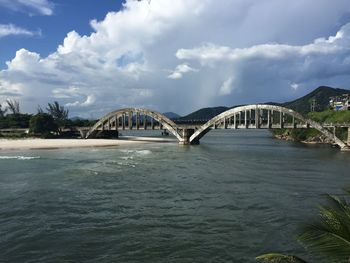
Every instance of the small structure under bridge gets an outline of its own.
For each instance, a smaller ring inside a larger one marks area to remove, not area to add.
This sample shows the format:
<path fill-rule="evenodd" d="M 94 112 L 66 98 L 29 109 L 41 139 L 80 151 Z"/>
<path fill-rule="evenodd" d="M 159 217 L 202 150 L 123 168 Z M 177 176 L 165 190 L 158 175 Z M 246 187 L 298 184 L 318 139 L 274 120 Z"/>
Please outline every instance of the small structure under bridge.
<path fill-rule="evenodd" d="M 310 128 L 314 128 L 333 141 L 340 148 L 345 150 L 350 148 L 350 124 L 342 124 L 341 127 L 348 127 L 348 140 L 345 142 L 336 137 L 334 131 L 334 127 L 340 126 L 336 124 L 327 125 L 316 122 L 293 110 L 280 106 L 264 104 L 253 104 L 232 108 L 206 121 L 201 120 L 196 122 L 196 120 L 177 123 L 158 112 L 146 109 L 138 108 L 127 108 L 114 111 L 104 116 L 92 127 L 88 131 L 80 130 L 84 138 L 94 138 L 100 135 L 117 138 L 120 130 L 165 130 L 174 135 L 178 140 L 180 144 L 198 144 L 201 138 L 212 129 L 276 129 L 287 128 L 291 129 Z"/>

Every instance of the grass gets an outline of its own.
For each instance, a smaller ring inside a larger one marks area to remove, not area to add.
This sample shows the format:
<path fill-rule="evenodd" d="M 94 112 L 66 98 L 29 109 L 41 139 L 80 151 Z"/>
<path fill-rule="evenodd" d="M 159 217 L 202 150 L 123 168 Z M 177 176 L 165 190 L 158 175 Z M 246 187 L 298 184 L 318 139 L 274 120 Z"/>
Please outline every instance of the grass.
<path fill-rule="evenodd" d="M 338 124 L 345 123 L 350 123 L 350 111 L 346 111 L 340 110 L 342 111 L 325 110 L 327 111 L 317 112 L 309 112 L 307 116 L 311 119 L 321 123 L 340 123 Z"/>

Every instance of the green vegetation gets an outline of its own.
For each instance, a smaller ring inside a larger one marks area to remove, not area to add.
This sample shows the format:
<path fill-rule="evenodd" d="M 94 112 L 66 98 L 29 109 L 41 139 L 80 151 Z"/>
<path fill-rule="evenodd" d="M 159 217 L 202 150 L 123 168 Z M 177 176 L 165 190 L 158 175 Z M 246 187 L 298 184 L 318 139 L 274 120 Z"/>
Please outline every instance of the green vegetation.
<path fill-rule="evenodd" d="M 58 127 L 59 134 L 60 133 L 62 133 L 62 129 L 65 128 L 66 124 L 67 124 L 68 116 L 69 111 L 62 106 L 56 101 L 53 103 L 48 103 L 47 111 L 53 118 Z"/>
<path fill-rule="evenodd" d="M 7 116 L 0 117 L 0 129 L 9 129 L 24 128 L 28 128 L 29 124 L 29 119 L 30 121 L 31 115 L 29 114 L 22 114 L 20 113 L 15 115 L 11 114 L 5 115 Z"/>
<path fill-rule="evenodd" d="M 337 96 L 339 96 L 343 94 L 350 94 L 349 90 L 342 89 L 338 89 L 325 86 L 321 86 L 316 89 L 310 93 L 302 97 L 292 101 L 281 104 L 280 105 L 294 110 L 300 113 L 306 114 L 307 113 L 311 111 L 311 103 L 314 99 L 316 104 L 315 106 L 315 110 L 318 111 L 324 111 L 328 109 L 329 107 L 329 101 L 330 97 Z"/>
<path fill-rule="evenodd" d="M 24 114 L 20 113 L 20 111 L 19 102 L 14 100 L 6 100 L 7 107 L 3 108 L 2 109 L 2 105 L 0 105 L 0 129 L 5 129 L 9 128 L 13 129 L 20 128 L 27 128 L 31 115 L 27 114 Z M 5 113 L 10 112 L 9 115 Z"/>
<path fill-rule="evenodd" d="M 311 112 L 307 114 L 308 117 L 318 122 L 323 123 L 350 123 L 350 111 L 340 110 L 341 111 L 326 110 L 325 111 L 319 112 Z"/>
<path fill-rule="evenodd" d="M 9 111 L 14 115 L 18 115 L 20 114 L 20 110 L 19 101 L 13 100 L 8 100 L 10 99 L 6 100 L 8 107 L 7 105 L 7 110 L 11 110 Z"/>
<path fill-rule="evenodd" d="M 340 197 L 329 195 L 327 197 L 328 204 L 320 207 L 319 216 L 317 219 L 312 222 L 307 224 L 301 229 L 301 233 L 298 237 L 298 240 L 305 248 L 309 252 L 317 259 L 315 262 L 320 262 L 319 258 L 323 258 L 325 262 L 329 262 L 346 263 L 350 262 L 350 205 L 349 201 L 350 195 L 350 190 L 346 190 L 346 197 Z M 269 253 L 257 257 L 256 259 L 261 262 L 280 263 L 305 263 L 307 262 L 295 256 L 273 253 Z"/>
<path fill-rule="evenodd" d="M 320 132 L 315 129 L 273 129 L 273 134 L 278 137 L 295 141 L 308 141 L 308 140 L 317 142 L 324 142 L 325 138 Z M 339 124 L 346 123 L 350 123 L 350 111 L 339 111 L 328 110 L 321 112 L 308 112 L 307 117 L 320 123 L 329 123 L 327 124 L 335 123 Z M 343 141 L 347 141 L 347 132 L 348 132 L 347 128 L 336 128 L 336 136 Z"/>
<path fill-rule="evenodd" d="M 0 105 L 0 118 L 3 118 L 5 115 L 7 111 L 7 108 L 3 109 L 1 103 Z"/>
<path fill-rule="evenodd" d="M 48 137 L 52 137 L 52 135 L 58 131 L 58 126 L 54 119 L 50 114 L 46 113 L 39 113 L 31 117 L 29 124 L 30 129 L 30 133 L 37 134 L 46 138 Z"/>
<path fill-rule="evenodd" d="M 296 141 L 305 141 L 311 138 L 314 138 L 318 136 L 321 136 L 321 134 L 318 130 L 314 129 L 310 128 L 312 129 L 274 129 L 272 130 L 274 135 L 281 138 Z"/>
<path fill-rule="evenodd" d="M 224 107 L 220 106 L 222 107 L 203 108 L 187 115 L 178 119 L 183 120 L 200 120 L 205 119 L 203 120 L 208 120 L 225 111 L 229 109 L 228 107 Z"/>
<path fill-rule="evenodd" d="M 181 116 L 173 112 L 166 112 L 164 113 L 163 114 L 163 115 L 172 120 L 174 119 L 178 119 L 182 117 Z"/>
<path fill-rule="evenodd" d="M 0 104 L 0 129 L 26 129 L 30 128 L 31 135 L 47 137 L 60 136 L 66 136 L 70 137 L 75 136 L 73 127 L 88 127 L 93 125 L 96 122 L 82 119 L 68 120 L 68 111 L 56 101 L 53 103 L 48 103 L 47 113 L 44 113 L 43 109 L 38 105 L 38 112 L 36 115 L 28 114 L 22 114 L 20 111 L 20 105 L 18 101 L 14 100 L 7 100 L 5 107 Z M 0 137 L 13 138 L 21 138 L 29 136 L 22 130 L 7 132 L 0 133 Z"/>

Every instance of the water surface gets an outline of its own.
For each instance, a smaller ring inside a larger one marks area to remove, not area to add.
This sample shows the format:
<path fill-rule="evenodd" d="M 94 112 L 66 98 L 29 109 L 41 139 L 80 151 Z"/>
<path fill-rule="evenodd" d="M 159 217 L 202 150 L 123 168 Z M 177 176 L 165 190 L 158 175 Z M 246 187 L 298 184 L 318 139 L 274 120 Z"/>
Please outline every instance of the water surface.
<path fill-rule="evenodd" d="M 309 146 L 272 139 L 268 131 L 230 131 L 218 130 L 209 132 L 201 141 L 201 145 L 185 147 L 172 143 L 158 143 L 127 147 L 70 149 L 20 152 L 16 151 L 0 151 L 0 262 L 255 262 L 253 258 L 263 252 L 280 251 L 303 255 L 303 249 L 295 241 L 298 225 L 317 215 L 317 205 L 322 202 L 324 193 L 340 194 L 342 188 L 349 186 L 350 154 L 325 146 Z"/>

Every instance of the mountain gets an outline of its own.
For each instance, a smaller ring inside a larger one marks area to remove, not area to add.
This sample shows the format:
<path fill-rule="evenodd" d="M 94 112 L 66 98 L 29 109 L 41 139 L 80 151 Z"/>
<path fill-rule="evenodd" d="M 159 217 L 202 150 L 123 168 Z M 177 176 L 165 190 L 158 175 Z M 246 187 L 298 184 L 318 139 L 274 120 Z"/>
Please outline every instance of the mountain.
<path fill-rule="evenodd" d="M 74 121 L 83 120 L 85 119 L 78 116 L 73 116 L 75 117 L 71 117 L 70 120 Z"/>
<path fill-rule="evenodd" d="M 316 111 L 322 111 L 328 109 L 330 97 L 337 96 L 344 94 L 350 94 L 350 90 L 329 87 L 327 86 L 320 86 L 313 91 L 306 95 L 293 101 L 283 103 L 269 102 L 264 104 L 283 106 L 289 108 L 301 113 L 307 113 L 311 111 L 311 104 L 314 99 L 316 103 L 315 108 Z M 218 107 L 204 108 L 198 110 L 183 117 L 177 118 L 177 122 L 192 120 L 208 120 L 217 115 L 227 110 L 236 107 L 243 105 L 237 105 L 232 107 L 226 107 L 222 106 Z"/>
<path fill-rule="evenodd" d="M 311 104 L 314 99 L 315 101 L 315 110 L 318 111 L 322 111 L 327 109 L 329 105 L 329 103 L 330 97 L 334 96 L 338 96 L 344 94 L 350 94 L 350 90 L 335 88 L 330 87 L 326 86 L 320 86 L 313 91 L 306 95 L 302 97 L 292 101 L 283 103 L 281 104 L 280 105 L 294 110 L 301 113 L 307 113 L 311 111 Z"/>
<path fill-rule="evenodd" d="M 229 109 L 228 107 L 220 106 L 219 107 L 203 108 L 198 110 L 183 117 L 182 117 L 178 119 L 182 121 L 189 120 L 208 120 L 217 115 Z"/>
<path fill-rule="evenodd" d="M 175 119 L 177 119 L 181 117 L 181 116 L 173 112 L 166 112 L 164 113 L 163 114 L 163 115 L 172 120 Z"/>

